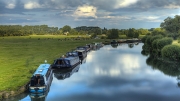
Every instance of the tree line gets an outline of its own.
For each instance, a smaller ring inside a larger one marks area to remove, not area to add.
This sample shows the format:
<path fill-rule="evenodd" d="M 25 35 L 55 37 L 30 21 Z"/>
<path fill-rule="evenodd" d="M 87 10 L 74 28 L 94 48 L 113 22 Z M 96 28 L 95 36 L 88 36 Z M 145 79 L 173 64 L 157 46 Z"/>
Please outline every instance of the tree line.
<path fill-rule="evenodd" d="M 82 26 L 74 28 L 70 28 L 72 27 L 68 25 L 63 26 L 62 28 L 54 27 L 48 27 L 48 25 L 24 25 L 26 26 L 18 25 L 0 25 L 0 37 L 7 36 L 26 36 L 35 34 L 36 35 L 44 35 L 48 34 L 55 35 L 88 35 L 92 37 L 93 38 L 97 37 L 99 35 L 104 35 L 103 39 L 104 38 L 114 39 L 118 39 L 120 35 L 124 35 L 128 37 L 129 38 L 138 38 L 140 34 L 141 35 L 145 35 L 149 33 L 149 30 L 147 29 L 142 29 L 144 28 L 138 29 L 133 28 L 125 29 L 108 29 L 104 27 L 102 30 L 100 27 L 94 26 L 89 26 L 91 27 L 86 26 Z"/>
<path fill-rule="evenodd" d="M 132 28 L 126 29 L 113 29 L 101 28 L 97 26 L 82 26 L 74 28 L 71 28 L 71 26 L 67 25 L 61 28 L 55 27 L 50 27 L 47 25 L 24 25 L 26 26 L 18 25 L 0 25 L 0 37 L 5 36 L 26 36 L 34 34 L 39 35 L 51 34 L 52 35 L 88 35 L 92 37 L 93 38 L 97 37 L 98 35 L 102 35 L 102 38 L 115 39 L 117 39 L 122 35 L 126 36 L 128 38 L 137 38 L 141 35 L 146 35 L 153 34 L 151 35 L 161 34 L 165 34 L 169 37 L 174 37 L 172 38 L 177 39 L 179 36 L 180 38 L 180 16 L 176 15 L 174 18 L 168 17 L 162 22 L 160 26 L 162 28 L 146 29 L 141 28 L 139 29 Z"/>

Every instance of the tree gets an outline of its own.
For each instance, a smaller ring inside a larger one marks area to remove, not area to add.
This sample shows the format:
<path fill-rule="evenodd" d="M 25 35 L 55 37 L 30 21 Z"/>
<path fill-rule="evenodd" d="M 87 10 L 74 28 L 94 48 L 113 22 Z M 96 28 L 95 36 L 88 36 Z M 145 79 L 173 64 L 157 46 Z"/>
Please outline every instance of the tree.
<path fill-rule="evenodd" d="M 67 25 L 65 25 L 62 29 L 63 34 L 64 33 L 67 33 L 71 31 L 71 27 Z"/>
<path fill-rule="evenodd" d="M 156 28 L 151 32 L 153 36 L 157 35 L 161 35 L 166 36 L 166 33 L 164 29 L 160 28 Z"/>
<path fill-rule="evenodd" d="M 119 37 L 118 29 L 111 29 L 110 32 L 107 37 L 109 39 L 118 39 Z"/>
<path fill-rule="evenodd" d="M 166 31 L 170 33 L 173 38 L 175 39 L 179 36 L 178 32 L 180 31 L 180 16 L 178 15 L 177 14 L 174 18 L 168 17 L 163 21 L 165 22 L 162 22 L 160 26 L 162 26 L 160 27 L 166 29 Z"/>
<path fill-rule="evenodd" d="M 129 28 L 129 30 L 127 34 L 126 35 L 127 37 L 132 38 L 133 38 L 135 33 L 135 29 L 133 28 Z"/>
<path fill-rule="evenodd" d="M 139 33 L 137 31 L 135 32 L 133 37 L 136 38 L 140 37 L 139 36 Z"/>

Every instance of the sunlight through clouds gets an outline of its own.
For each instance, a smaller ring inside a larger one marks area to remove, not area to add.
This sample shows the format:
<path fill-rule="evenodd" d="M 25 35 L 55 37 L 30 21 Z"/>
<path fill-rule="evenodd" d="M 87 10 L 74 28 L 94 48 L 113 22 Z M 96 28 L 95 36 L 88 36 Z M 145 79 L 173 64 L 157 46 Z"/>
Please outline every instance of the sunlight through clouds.
<path fill-rule="evenodd" d="M 41 5 L 37 2 L 29 2 L 25 4 L 24 3 L 24 8 L 27 9 L 28 9 L 41 8 Z"/>
<path fill-rule="evenodd" d="M 118 0 L 120 1 L 116 1 L 118 2 L 116 6 L 114 7 L 117 8 L 121 8 L 129 6 L 132 4 L 134 4 L 139 0 Z"/>
<path fill-rule="evenodd" d="M 93 6 L 88 5 L 84 5 L 82 6 L 78 6 L 74 13 L 75 17 L 92 17 L 97 18 L 96 14 L 97 10 L 97 8 Z"/>

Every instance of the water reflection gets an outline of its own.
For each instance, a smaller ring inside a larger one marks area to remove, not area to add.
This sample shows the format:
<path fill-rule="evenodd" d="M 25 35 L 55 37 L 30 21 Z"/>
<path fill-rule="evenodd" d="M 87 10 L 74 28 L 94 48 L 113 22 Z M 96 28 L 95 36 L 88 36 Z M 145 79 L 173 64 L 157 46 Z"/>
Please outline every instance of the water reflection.
<path fill-rule="evenodd" d="M 163 68 L 165 64 L 160 65 L 159 61 L 153 60 L 145 56 L 141 55 L 142 43 L 139 43 L 139 45 L 134 45 L 133 48 L 129 48 L 128 44 L 121 44 L 116 48 L 114 48 L 110 45 L 105 46 L 99 50 L 95 51 L 91 51 L 88 55 L 86 59 L 86 63 L 81 64 L 78 72 L 71 75 L 68 79 L 60 80 L 54 74 L 54 78 L 51 86 L 51 90 L 46 98 L 46 101 L 113 101 L 155 101 L 179 101 L 180 97 L 180 90 L 177 86 L 177 78 L 179 74 L 178 69 L 171 69 L 176 67 L 172 64 L 166 64 L 166 66 L 173 67 L 170 69 L 167 67 Z M 28 96 L 21 101 L 26 101 L 30 100 Z M 61 73 L 56 73 L 59 74 Z"/>
<path fill-rule="evenodd" d="M 114 48 L 117 48 L 118 47 L 118 43 L 114 44 L 112 44 L 110 45 Z"/>
<path fill-rule="evenodd" d="M 65 69 L 61 70 L 63 69 L 59 70 L 54 70 L 54 77 L 55 77 L 59 80 L 63 80 L 70 77 L 73 73 L 78 72 L 80 67 L 80 64 L 75 67 L 71 69 Z"/>

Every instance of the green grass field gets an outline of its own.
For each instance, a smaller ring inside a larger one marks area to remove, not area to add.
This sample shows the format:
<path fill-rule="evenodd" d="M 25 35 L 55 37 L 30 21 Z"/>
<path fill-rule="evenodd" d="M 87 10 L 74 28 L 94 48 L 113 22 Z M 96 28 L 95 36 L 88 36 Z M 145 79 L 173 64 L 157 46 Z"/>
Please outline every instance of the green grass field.
<path fill-rule="evenodd" d="M 27 83 L 34 72 L 39 65 L 39 64 L 44 63 L 44 60 L 47 60 L 49 64 L 53 63 L 54 59 L 58 58 L 67 52 L 71 50 L 76 48 L 78 46 L 83 46 L 86 44 L 94 42 L 101 42 L 104 40 L 81 40 L 76 40 L 72 41 L 72 40 L 65 41 L 61 41 L 58 39 L 66 38 L 66 36 L 39 35 L 33 35 L 35 36 L 9 37 L 0 37 L 0 64 L 1 62 L 0 69 L 0 91 L 15 90 L 16 90 L 21 86 Z M 77 37 L 75 36 L 67 36 L 70 37 Z"/>

